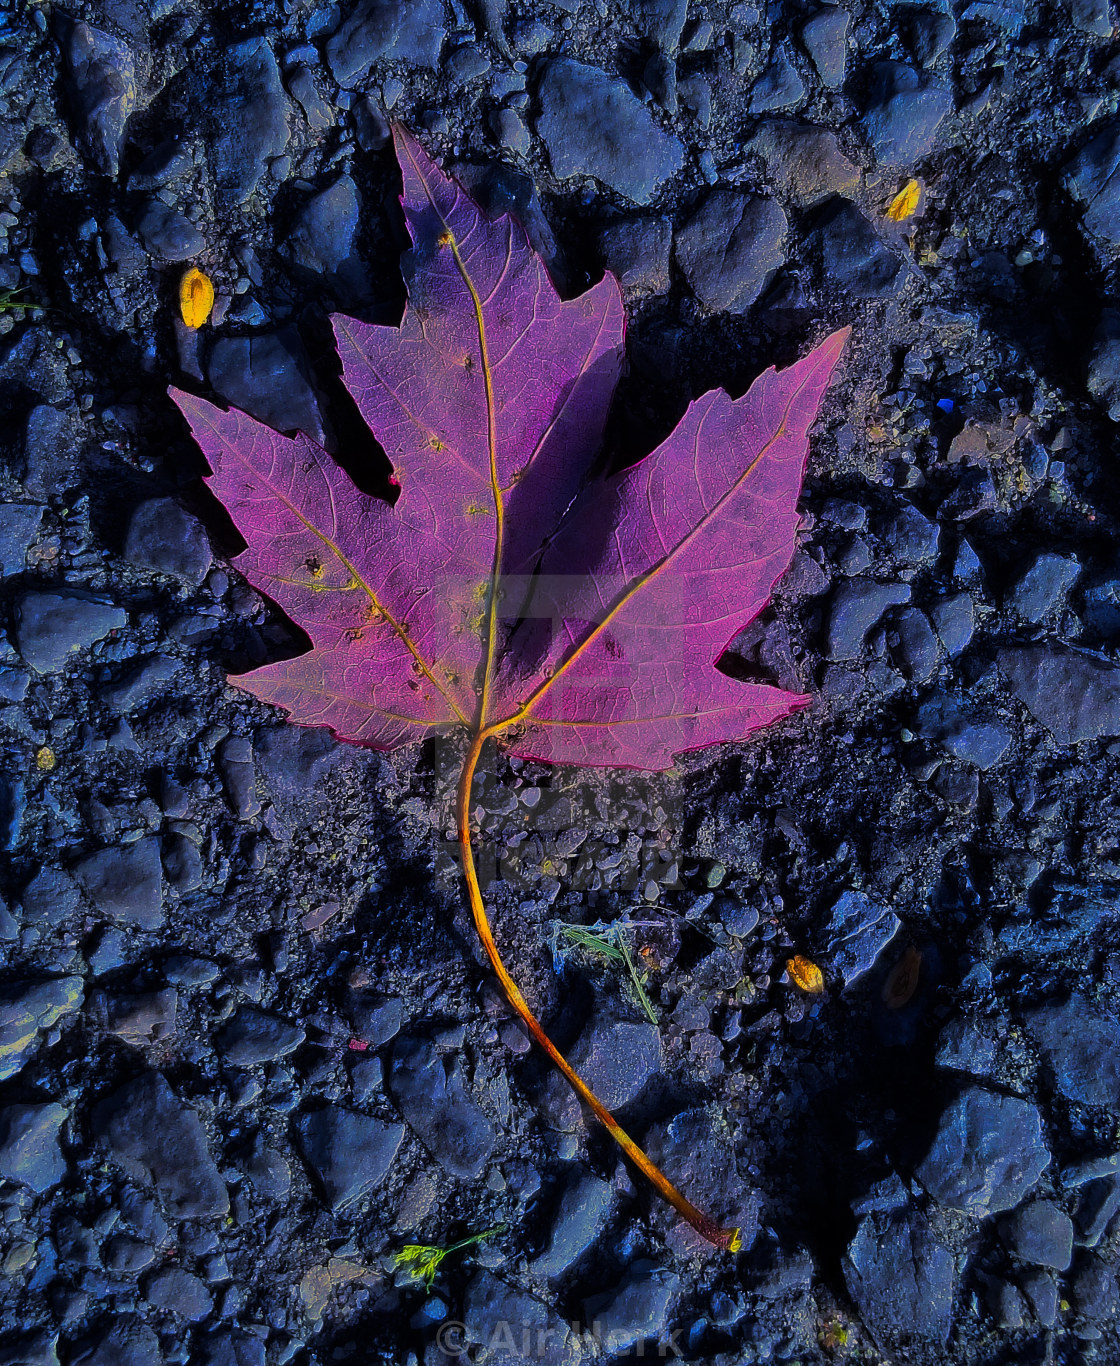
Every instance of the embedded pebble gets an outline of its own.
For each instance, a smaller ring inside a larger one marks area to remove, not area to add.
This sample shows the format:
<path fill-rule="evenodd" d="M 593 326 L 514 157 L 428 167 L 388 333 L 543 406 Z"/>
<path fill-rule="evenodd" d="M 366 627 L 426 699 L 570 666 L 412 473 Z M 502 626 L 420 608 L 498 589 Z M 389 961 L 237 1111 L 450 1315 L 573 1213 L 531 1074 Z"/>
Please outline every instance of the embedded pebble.
<path fill-rule="evenodd" d="M 159 841 L 156 837 L 145 837 L 131 844 L 107 848 L 79 860 L 73 867 L 74 877 L 99 910 L 113 920 L 148 930 L 156 929 L 164 919 L 162 870 Z"/>
<path fill-rule="evenodd" d="M 1013 1208 L 1036 1185 L 1051 1159 L 1043 1140 L 1040 1113 L 1035 1105 L 1017 1098 L 973 1087 L 966 1090 L 944 1110 L 933 1143 L 914 1174 L 937 1202 L 950 1209 L 981 1214 L 996 1213 Z"/>
<path fill-rule="evenodd" d="M 460 1068 L 446 1061 L 427 1040 L 402 1037 L 394 1047 L 388 1081 L 389 1087 L 406 1121 L 444 1169 L 452 1175 L 469 1180 L 477 1179 L 485 1168 L 496 1140 L 493 1126 L 468 1093 Z"/>
<path fill-rule="evenodd" d="M 38 673 L 54 672 L 62 668 L 73 656 L 127 625 L 128 617 L 124 610 L 94 596 L 73 591 L 27 592 L 17 603 L 16 643 L 25 662 Z"/>
<path fill-rule="evenodd" d="M 329 1105 L 300 1116 L 295 1122 L 295 1134 L 301 1153 L 321 1185 L 330 1208 L 336 1210 L 366 1194 L 384 1180 L 404 1137 L 404 1126 L 385 1122 L 338 1105 Z"/>
<path fill-rule="evenodd" d="M 827 937 L 825 953 L 829 966 L 839 974 L 844 985 L 848 986 L 871 969 L 880 954 L 901 927 L 901 921 L 892 911 L 875 903 L 863 893 L 848 890 L 844 892 L 833 906 L 825 933 Z"/>
<path fill-rule="evenodd" d="M 170 498 L 154 498 L 141 503 L 132 514 L 124 547 L 125 558 L 140 567 L 179 578 L 191 588 L 197 587 L 209 571 L 212 561 L 208 538 L 200 523 L 175 500 Z"/>
<path fill-rule="evenodd" d="M 655 126 L 647 111 L 622 82 L 595 68 L 564 58 L 548 62 L 539 90 L 541 113 L 536 126 L 547 149 L 554 174 L 562 180 L 575 175 L 594 176 L 610 188 L 640 204 L 649 203 L 659 183 L 676 173 L 684 163 L 684 150 L 678 140 Z"/>
<path fill-rule="evenodd" d="M 714 190 L 695 213 L 674 235 L 674 252 L 677 261 L 695 294 L 705 306 L 716 311 L 743 312 L 756 300 L 775 270 L 784 263 L 788 219 L 775 200 Z"/>
<path fill-rule="evenodd" d="M 1097 658 L 1060 645 L 1033 645 L 1003 648 L 997 655 L 999 666 L 1009 681 L 1013 692 L 1040 723 L 1048 729 L 1059 744 L 1068 745 L 1120 734 L 1120 669 Z"/>

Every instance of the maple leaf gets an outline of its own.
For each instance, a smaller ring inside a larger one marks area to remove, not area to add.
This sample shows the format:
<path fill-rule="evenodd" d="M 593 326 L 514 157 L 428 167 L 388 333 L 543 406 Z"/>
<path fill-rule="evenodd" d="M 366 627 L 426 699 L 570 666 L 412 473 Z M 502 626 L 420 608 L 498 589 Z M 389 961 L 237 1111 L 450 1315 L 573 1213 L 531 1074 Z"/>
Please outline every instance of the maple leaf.
<path fill-rule="evenodd" d="M 506 970 L 493 940 L 475 869 L 470 830 L 470 789 L 483 744 L 494 738 L 514 754 L 556 763 L 667 769 L 680 752 L 746 736 L 808 702 L 803 696 L 730 678 L 715 667 L 729 640 L 761 610 L 792 556 L 810 429 L 848 333 L 839 331 L 788 370 L 767 370 L 738 401 L 713 390 L 691 404 L 676 429 L 654 452 L 616 476 L 587 481 L 620 370 L 625 318 L 618 283 L 610 274 L 577 299 L 562 301 L 520 226 L 509 215 L 490 219 L 399 127 L 394 129 L 411 247 L 402 260 L 409 300 L 399 328 L 333 317 L 345 384 L 393 466 L 400 493 L 394 504 L 363 494 L 327 453 L 303 434 L 282 435 L 241 413 L 171 389 L 213 471 L 208 481 L 248 543 L 235 563 L 244 575 L 309 633 L 311 651 L 230 679 L 240 688 L 281 707 L 299 724 L 328 727 L 340 739 L 383 749 L 458 730 L 467 741 L 457 792 L 457 831 L 473 918 L 495 973 L 533 1036 L 653 1185 L 712 1243 L 735 1248 L 739 1238 L 697 1210 L 637 1146 L 552 1044 Z"/>

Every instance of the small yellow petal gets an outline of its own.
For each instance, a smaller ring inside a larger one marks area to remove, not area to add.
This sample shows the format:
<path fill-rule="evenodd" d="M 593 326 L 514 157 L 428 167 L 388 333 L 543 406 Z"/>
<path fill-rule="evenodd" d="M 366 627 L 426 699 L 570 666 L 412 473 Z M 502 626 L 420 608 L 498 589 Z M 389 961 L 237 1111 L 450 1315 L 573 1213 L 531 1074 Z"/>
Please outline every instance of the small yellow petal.
<path fill-rule="evenodd" d="M 42 746 L 37 752 L 35 758 L 37 768 L 41 771 L 45 772 L 49 772 L 54 769 L 56 762 L 55 756 L 53 750 L 48 746 Z"/>
<path fill-rule="evenodd" d="M 190 328 L 199 328 L 205 323 L 209 316 L 214 304 L 214 289 L 211 280 L 199 269 L 192 267 L 184 275 L 180 283 L 179 296 L 181 313 L 184 323 Z"/>
<path fill-rule="evenodd" d="M 824 989 L 824 981 L 822 971 L 813 961 L 802 955 L 797 955 L 787 960 L 786 967 L 790 979 L 802 990 L 809 994 L 820 994 Z"/>
<path fill-rule="evenodd" d="M 911 179 L 893 199 L 887 211 L 887 217 L 890 221 L 901 222 L 912 216 L 916 210 L 921 197 L 922 189 L 917 179 Z"/>

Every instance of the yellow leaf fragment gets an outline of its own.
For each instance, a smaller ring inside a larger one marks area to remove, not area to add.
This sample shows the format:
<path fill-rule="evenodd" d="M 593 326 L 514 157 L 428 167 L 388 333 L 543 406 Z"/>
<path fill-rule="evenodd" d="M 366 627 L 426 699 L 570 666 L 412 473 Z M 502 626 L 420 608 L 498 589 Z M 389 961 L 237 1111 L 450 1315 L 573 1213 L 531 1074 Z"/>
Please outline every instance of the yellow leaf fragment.
<path fill-rule="evenodd" d="M 912 999 L 918 987 L 922 960 L 921 951 L 911 945 L 891 970 L 887 977 L 881 992 L 882 1001 L 889 1009 L 900 1009 Z"/>
<path fill-rule="evenodd" d="M 50 772 L 55 768 L 56 760 L 53 750 L 48 746 L 43 745 L 36 753 L 35 760 L 37 768 L 41 771 L 46 772 Z"/>
<path fill-rule="evenodd" d="M 197 329 L 207 321 L 213 307 L 215 295 L 213 285 L 209 277 L 195 266 L 186 271 L 180 282 L 179 297 L 181 313 L 184 322 L 188 327 Z"/>
<path fill-rule="evenodd" d="M 796 955 L 786 961 L 786 970 L 792 982 L 802 990 L 809 994 L 820 994 L 824 989 L 824 979 L 820 968 L 810 959 L 802 955 Z"/>
<path fill-rule="evenodd" d="M 902 222 L 912 216 L 916 210 L 921 197 L 922 189 L 917 179 L 912 179 L 896 194 L 887 211 L 887 218 L 894 222 Z"/>

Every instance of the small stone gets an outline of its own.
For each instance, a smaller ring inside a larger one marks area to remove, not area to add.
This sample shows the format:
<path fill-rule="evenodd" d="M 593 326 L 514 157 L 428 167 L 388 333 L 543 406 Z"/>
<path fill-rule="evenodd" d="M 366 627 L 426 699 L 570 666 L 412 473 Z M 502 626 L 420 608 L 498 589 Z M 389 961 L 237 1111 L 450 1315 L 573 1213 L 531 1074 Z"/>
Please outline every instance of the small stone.
<path fill-rule="evenodd" d="M 1111 121 L 1066 166 L 1063 181 L 1064 186 L 1073 199 L 1082 205 L 1082 223 L 1091 240 L 1102 248 L 1110 258 L 1120 244 L 1120 121 Z"/>
<path fill-rule="evenodd" d="M 382 1182 L 387 1174 L 404 1136 L 404 1125 L 389 1124 L 338 1105 L 330 1105 L 300 1116 L 295 1123 L 295 1131 L 301 1152 L 322 1187 L 331 1208 L 335 1210 L 364 1195 Z"/>
<path fill-rule="evenodd" d="M 1015 1207 L 1036 1184 L 1051 1160 L 1042 1138 L 1041 1119 L 1037 1108 L 1029 1102 L 974 1087 L 966 1090 L 943 1111 L 937 1133 L 929 1151 L 914 1173 L 936 1201 L 948 1208 L 976 1214 L 997 1213 Z"/>
<path fill-rule="evenodd" d="M 971 642 L 974 629 L 974 604 L 970 595 L 962 592 L 938 598 L 929 607 L 929 614 L 939 638 L 950 657 L 957 657 Z"/>
<path fill-rule="evenodd" d="M 284 249 L 296 267 L 342 288 L 357 291 L 364 289 L 366 281 L 364 268 L 354 249 L 361 211 L 360 199 L 353 178 L 343 173 L 331 184 L 311 197 L 298 212 Z"/>
<path fill-rule="evenodd" d="M 1105 1106 L 1120 1114 L 1120 1024 L 1111 1016 L 1097 1011 L 1085 997 L 1074 994 L 1065 1003 L 1028 1012 L 1024 1018 L 1025 1026 L 1037 1044 L 1057 1090 L 1067 1098 L 1083 1104 Z"/>
<path fill-rule="evenodd" d="M 592 1323 L 598 1321 L 609 1326 L 609 1347 L 613 1354 L 630 1355 L 638 1345 L 649 1340 L 665 1341 L 671 1307 L 680 1292 L 680 1278 L 676 1273 L 647 1261 L 632 1265 L 614 1288 L 585 1302 L 585 1322 Z"/>
<path fill-rule="evenodd" d="M 219 81 L 207 83 L 206 104 L 210 131 L 209 154 L 220 200 L 233 206 L 243 204 L 258 187 L 272 158 L 282 156 L 288 144 L 291 105 L 283 89 L 275 57 L 267 38 L 259 35 L 225 48 Z"/>
<path fill-rule="evenodd" d="M 835 661 L 855 660 L 860 656 L 865 638 L 891 608 L 909 602 L 911 595 L 910 585 L 902 583 L 879 583 L 871 579 L 853 578 L 840 583 L 833 592 L 829 617 L 827 648 L 828 657 Z"/>
<path fill-rule="evenodd" d="M 148 202 L 137 223 L 137 231 L 144 245 L 152 255 L 166 262 L 179 262 L 189 260 L 199 255 L 206 246 L 206 239 L 190 220 L 157 197 Z"/>
<path fill-rule="evenodd" d="M 1000 1220 L 999 1227 L 1000 1236 L 1010 1251 L 1021 1260 L 1034 1265 L 1065 1271 L 1071 1264 L 1074 1232 L 1072 1221 L 1060 1207 L 1047 1201 L 1037 1201 L 1020 1207 Z"/>
<path fill-rule="evenodd" d="M 291 1176 L 290 1166 L 284 1156 L 278 1151 L 258 1141 L 245 1167 L 245 1172 L 256 1195 L 264 1201 L 281 1202 L 287 1199 L 290 1190 Z"/>
<path fill-rule="evenodd" d="M 1104 1325 L 1114 1322 L 1120 1305 L 1120 1292 L 1115 1271 L 1100 1257 L 1089 1255 L 1079 1265 L 1072 1284 L 1070 1297 L 1079 1317 L 1088 1322 Z"/>
<path fill-rule="evenodd" d="M 611 223 L 603 231 L 600 238 L 600 248 L 603 265 L 617 276 L 625 292 L 665 294 L 670 286 L 670 258 L 672 239 L 672 224 L 667 218 L 634 218 Z"/>
<path fill-rule="evenodd" d="M 1094 335 L 1092 352 L 1087 375 L 1087 386 L 1090 394 L 1107 409 L 1109 418 L 1114 422 L 1120 422 L 1120 310 L 1105 308 L 1101 314 L 1101 318 Z"/>
<path fill-rule="evenodd" d="M 170 886 L 181 895 L 185 895 L 197 889 L 202 884 L 204 875 L 201 853 L 196 843 L 187 834 L 173 833 L 164 837 L 161 844 L 161 860 L 165 876 Z"/>
<path fill-rule="evenodd" d="M 285 83 L 289 94 L 299 105 L 303 111 L 311 131 L 317 133 L 323 132 L 334 124 L 334 114 L 330 105 L 318 91 L 312 71 L 306 65 L 298 65 L 286 75 Z"/>
<path fill-rule="evenodd" d="M 154 1331 L 133 1314 L 116 1314 L 107 1324 L 102 1324 L 91 1337 L 85 1338 L 76 1351 L 69 1359 L 67 1366 L 164 1366 L 165 1359 Z"/>
<path fill-rule="evenodd" d="M 491 117 L 491 128 L 499 144 L 518 157 L 527 156 L 530 148 L 530 140 L 529 133 L 521 117 L 515 109 L 508 107 L 503 107 L 494 111 Z"/>
<path fill-rule="evenodd" d="M 21 1184 L 40 1194 L 52 1188 L 65 1178 L 68 1167 L 59 1142 L 59 1130 L 68 1117 L 68 1111 L 62 1106 L 54 1103 L 38 1105 L 14 1105 L 0 1109 L 0 1177 Z"/>
<path fill-rule="evenodd" d="M 352 88 L 360 84 L 375 61 L 388 60 L 434 70 L 437 66 L 446 31 L 444 9 L 439 0 L 405 0 L 404 4 L 392 0 L 359 0 L 327 42 L 325 55 L 332 74 L 342 87 Z"/>
<path fill-rule="evenodd" d="M 677 52 L 687 13 L 687 0 L 635 0 L 632 8 L 637 26 L 652 45 L 671 55 Z"/>
<path fill-rule="evenodd" d="M 211 387 L 231 404 L 281 432 L 297 430 L 304 432 L 320 445 L 326 445 L 326 438 L 305 352 L 297 331 L 289 325 L 274 332 L 254 332 L 248 335 L 223 337 L 213 344 L 208 363 L 207 372 Z"/>
<path fill-rule="evenodd" d="M 156 1259 L 156 1250 L 147 1242 L 124 1234 L 120 1234 L 108 1239 L 103 1250 L 103 1259 L 107 1269 L 117 1274 L 135 1276 L 150 1266 Z"/>
<path fill-rule="evenodd" d="M 302 1028 L 279 1018 L 248 1007 L 242 1007 L 216 1035 L 216 1044 L 225 1061 L 234 1066 L 249 1067 L 276 1060 L 290 1053 L 304 1041 L 306 1034 Z"/>
<path fill-rule="evenodd" d="M 167 1038 L 175 1031 L 178 1002 L 178 994 L 173 987 L 149 992 L 110 995 L 103 992 L 95 993 L 89 1004 L 90 1013 L 107 1033 L 111 1033 L 134 1046 L 140 1046 Z"/>
<path fill-rule="evenodd" d="M 1059 744 L 1068 745 L 1120 734 L 1120 669 L 1097 658 L 1063 646 L 1033 645 L 1001 649 L 997 656 L 999 667 L 1008 679 L 1013 692 L 1037 720 L 1049 730 Z"/>
<path fill-rule="evenodd" d="M 163 921 L 163 889 L 159 839 L 149 835 L 129 845 L 111 847 L 88 856 L 75 864 L 73 870 L 76 880 L 100 911 L 114 920 L 146 930 L 156 929 Z"/>
<path fill-rule="evenodd" d="M 767 176 L 781 194 L 786 196 L 799 208 L 809 208 L 835 195 L 852 193 L 859 184 L 859 169 L 842 152 L 835 134 L 829 130 L 805 126 L 785 120 L 765 121 L 746 145 L 746 150 L 763 161 Z"/>
<path fill-rule="evenodd" d="M 923 568 L 933 563 L 939 551 L 940 528 L 911 504 L 905 502 L 881 524 L 879 533 L 897 565 L 910 568 Z"/>
<path fill-rule="evenodd" d="M 586 1174 L 572 1178 L 565 1186 L 552 1220 L 549 1242 L 546 1248 L 532 1263 L 533 1272 L 555 1279 L 565 1274 L 597 1240 L 605 1225 L 613 1204 L 613 1193 L 610 1184 L 593 1175 Z"/>
<path fill-rule="evenodd" d="M 655 126 L 648 111 L 621 81 L 597 69 L 562 57 L 548 62 L 539 90 L 541 113 L 536 127 L 547 148 L 553 172 L 560 180 L 577 175 L 594 176 L 610 188 L 642 205 L 649 202 L 660 183 L 677 172 L 684 163 L 684 149 L 678 140 Z"/>
<path fill-rule="evenodd" d="M 948 1338 L 952 1320 L 957 1279 L 952 1252 L 937 1239 L 924 1216 L 914 1209 L 872 1212 L 862 1220 L 844 1261 L 845 1282 L 864 1320 L 876 1334 L 890 1341 L 921 1339 L 944 1343 Z"/>
<path fill-rule="evenodd" d="M 521 1366 L 532 1358 L 521 1350 L 521 1343 L 530 1343 L 529 1352 L 539 1343 L 548 1345 L 542 1359 L 550 1366 L 576 1366 L 587 1359 L 568 1323 L 540 1297 L 505 1281 L 487 1270 L 478 1270 L 467 1284 L 461 1303 L 462 1340 L 472 1345 L 471 1360 L 482 1366 Z"/>
<path fill-rule="evenodd" d="M 622 1021 L 598 1011 L 586 1025 L 569 1054 L 571 1064 L 610 1110 L 621 1108 L 637 1096 L 651 1077 L 660 1071 L 662 1064 L 661 1038 L 657 1027 L 647 1022 Z"/>
<path fill-rule="evenodd" d="M 675 235 L 675 256 L 693 291 L 705 306 L 714 310 L 742 313 L 756 300 L 774 271 L 784 263 L 788 218 L 774 200 L 716 190 L 708 195 L 699 209 Z"/>
<path fill-rule="evenodd" d="M 25 1056 L 41 1030 L 49 1029 L 64 1015 L 75 1011 L 83 1000 L 84 984 L 80 977 L 72 976 L 39 982 L 13 981 L 0 987 L 0 1081 L 17 1074 L 26 1060 Z"/>
<path fill-rule="evenodd" d="M 191 1322 L 197 1322 L 207 1317 L 213 1310 L 213 1299 L 204 1282 L 196 1276 L 181 1268 L 169 1268 L 160 1271 L 148 1279 L 145 1288 L 145 1297 L 154 1307 Z"/>
<path fill-rule="evenodd" d="M 878 905 L 863 893 L 846 890 L 833 906 L 829 923 L 826 929 L 827 945 L 824 953 L 830 967 L 839 974 L 844 985 L 848 986 L 871 969 L 880 954 L 901 927 L 901 921 L 892 911 Z"/>
<path fill-rule="evenodd" d="M 834 195 L 822 205 L 808 238 L 808 244 L 819 257 L 822 281 L 840 288 L 856 298 L 873 299 L 893 297 L 904 287 L 910 272 L 904 260 L 884 243 L 864 215 L 846 199 Z"/>
<path fill-rule="evenodd" d="M 995 1041 L 980 1031 L 976 1024 L 970 1020 L 958 1019 L 949 1022 L 942 1031 L 938 1043 L 935 1064 L 938 1068 L 959 1071 L 978 1078 L 991 1078 L 995 1073 L 997 1061 L 997 1046 Z"/>
<path fill-rule="evenodd" d="M 122 1085 L 94 1106 L 91 1118 L 92 1131 L 131 1178 L 154 1185 L 179 1218 L 201 1218 L 228 1213 L 228 1193 L 209 1152 L 206 1135 L 195 1111 L 181 1102 L 158 1072 L 147 1072 Z"/>
<path fill-rule="evenodd" d="M 916 72 L 898 62 L 879 63 L 873 77 L 872 100 L 862 119 L 866 138 L 879 164 L 887 168 L 909 169 L 934 149 L 938 129 L 952 110 L 952 95 L 940 82 L 927 80 L 922 84 Z"/>
<path fill-rule="evenodd" d="M 943 53 L 948 50 L 957 32 L 957 23 L 951 14 L 916 8 L 909 20 L 909 45 L 920 67 L 927 68 L 936 63 Z"/>
<path fill-rule="evenodd" d="M 800 31 L 801 42 L 826 88 L 836 90 L 843 85 L 848 49 L 848 33 L 851 15 L 842 7 L 837 5 L 824 8 L 803 24 Z"/>
<path fill-rule="evenodd" d="M 63 590 L 25 593 L 17 604 L 16 644 L 25 662 L 38 673 L 54 672 L 62 668 L 74 654 L 105 638 L 112 631 L 123 629 L 127 624 L 127 614 L 121 609 L 88 594 Z"/>
<path fill-rule="evenodd" d="M 929 680 L 937 669 L 939 658 L 938 642 L 927 616 L 918 608 L 907 608 L 898 614 L 896 625 L 898 644 L 895 651 L 898 664 L 905 677 L 912 683 L 923 683 Z"/>
<path fill-rule="evenodd" d="M 127 121 L 138 100 L 137 75 L 133 54 L 123 40 L 84 23 L 75 23 L 63 14 L 64 39 L 62 44 L 68 96 L 83 147 L 96 169 L 113 179 L 117 177 Z"/>
<path fill-rule="evenodd" d="M 178 673 L 180 666 L 179 662 L 162 655 L 153 655 L 134 665 L 116 682 L 102 689 L 102 699 L 118 713 L 129 713 L 162 691 L 164 685 Z"/>
<path fill-rule="evenodd" d="M 779 48 L 767 69 L 752 87 L 748 111 L 753 115 L 784 111 L 794 108 L 804 100 L 806 92 L 802 81 L 784 48 Z"/>
<path fill-rule="evenodd" d="M 199 522 L 172 498 L 155 498 L 141 503 L 132 514 L 124 549 L 125 559 L 143 568 L 178 578 L 192 588 L 197 588 L 210 569 L 212 558 L 207 536 Z"/>
<path fill-rule="evenodd" d="M 389 1087 L 405 1119 L 434 1157 L 450 1174 L 468 1180 L 477 1180 L 488 1163 L 496 1138 L 493 1126 L 469 1095 L 459 1065 L 448 1065 L 430 1042 L 416 1038 L 401 1038 L 394 1047 L 389 1077 Z"/>
<path fill-rule="evenodd" d="M 30 503 L 0 503 L 0 578 L 23 572 L 26 567 L 27 551 L 39 528 L 44 510 L 42 505 Z"/>
<path fill-rule="evenodd" d="M 227 739 L 220 748 L 219 765 L 227 798 L 234 813 L 240 820 L 247 820 L 260 813 L 261 803 L 256 793 L 257 777 L 253 759 L 251 740 L 247 737 L 235 736 Z"/>
<path fill-rule="evenodd" d="M 948 694 L 937 692 L 930 696 L 919 708 L 914 721 L 914 729 L 923 738 L 939 742 L 952 756 L 985 772 L 1003 759 L 1012 742 L 1011 732 L 999 723 L 979 719 L 967 705 Z"/>
<path fill-rule="evenodd" d="M 1011 610 L 1030 623 L 1038 623 L 1063 604 L 1068 593 L 1080 575 L 1081 567 L 1076 559 L 1051 553 L 1044 553 L 1037 556 L 1031 565 L 1014 585 L 1007 601 Z"/>

